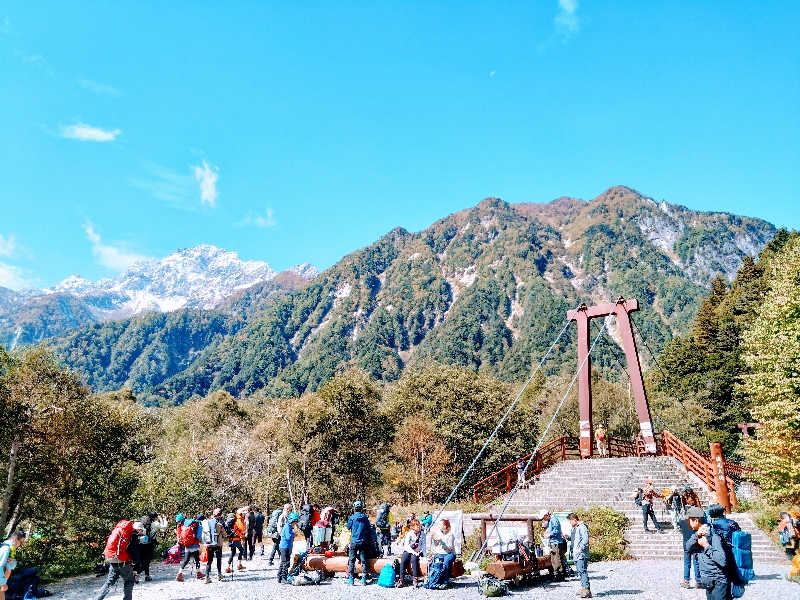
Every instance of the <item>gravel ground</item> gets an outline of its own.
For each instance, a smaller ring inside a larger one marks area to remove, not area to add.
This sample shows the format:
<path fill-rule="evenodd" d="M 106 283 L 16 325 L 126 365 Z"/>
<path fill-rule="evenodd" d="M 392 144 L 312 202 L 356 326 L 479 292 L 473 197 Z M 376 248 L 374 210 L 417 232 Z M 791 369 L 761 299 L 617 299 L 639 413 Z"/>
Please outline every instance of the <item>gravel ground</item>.
<path fill-rule="evenodd" d="M 315 600 L 321 597 L 327 599 L 428 597 L 442 599 L 465 599 L 480 600 L 476 579 L 467 575 L 454 581 L 451 588 L 445 591 L 432 591 L 407 587 L 401 590 L 385 589 L 372 584 L 365 588 L 358 583 L 355 587 L 346 586 L 344 574 L 340 574 L 320 586 L 295 587 L 276 584 L 277 565 L 269 567 L 266 560 L 257 556 L 247 564 L 248 570 L 236 574 L 233 580 L 206 585 L 202 581 L 189 579 L 182 583 L 173 580 L 177 571 L 175 566 L 152 565 L 153 582 L 138 584 L 134 590 L 134 600 L 240 600 L 273 598 Z M 682 575 L 682 561 L 662 561 L 628 561 L 590 564 L 591 590 L 596 598 L 651 600 L 700 600 L 706 597 L 702 590 L 683 590 L 679 586 Z M 800 600 L 800 585 L 785 581 L 788 566 L 764 564 L 757 566 L 758 579 L 749 584 L 744 600 Z M 526 598 L 556 600 L 574 599 L 580 586 L 576 577 L 567 582 L 512 589 L 511 595 Z M 49 587 L 54 593 L 56 599 L 77 600 L 92 599 L 103 582 L 103 578 L 77 577 Z M 122 586 L 119 582 L 116 588 L 106 597 L 115 600 L 122 597 Z"/>

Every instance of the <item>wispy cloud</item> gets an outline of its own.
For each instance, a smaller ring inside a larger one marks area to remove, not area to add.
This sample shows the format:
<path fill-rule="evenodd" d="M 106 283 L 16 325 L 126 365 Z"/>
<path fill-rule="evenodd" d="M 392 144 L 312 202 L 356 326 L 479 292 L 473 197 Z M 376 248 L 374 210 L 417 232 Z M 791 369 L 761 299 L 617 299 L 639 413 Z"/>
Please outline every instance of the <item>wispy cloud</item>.
<path fill-rule="evenodd" d="M 25 274 L 23 270 L 15 266 L 0 262 L 0 286 L 16 290 L 32 287 L 33 283 Z"/>
<path fill-rule="evenodd" d="M 568 37 L 578 32 L 580 28 L 580 19 L 577 13 L 579 6 L 578 0 L 558 0 L 558 4 L 559 10 L 554 19 L 556 28 L 564 37 Z"/>
<path fill-rule="evenodd" d="M 277 223 L 274 217 L 274 212 L 272 208 L 267 208 L 263 214 L 250 213 L 240 221 L 235 224 L 238 226 L 253 226 L 261 228 L 270 228 L 275 227 Z"/>
<path fill-rule="evenodd" d="M 121 91 L 113 86 L 88 79 L 83 78 L 76 81 L 82 87 L 98 95 L 117 96 L 121 96 Z"/>
<path fill-rule="evenodd" d="M 214 208 L 218 195 L 216 185 L 219 175 L 219 171 L 217 167 L 212 167 L 204 159 L 201 166 L 193 166 L 195 180 L 199 183 L 201 195 L 201 202 Z"/>
<path fill-rule="evenodd" d="M 496 70 L 491 70 L 489 73 L 489 78 L 494 78 L 495 74 L 496 74 Z"/>
<path fill-rule="evenodd" d="M 17 248 L 16 240 L 13 235 L 5 236 L 0 233 L 0 256 L 11 256 Z"/>
<path fill-rule="evenodd" d="M 11 32 L 11 25 L 10 20 L 8 16 L 4 16 L 0 21 L 0 35 L 9 35 Z"/>
<path fill-rule="evenodd" d="M 97 232 L 91 222 L 87 221 L 84 225 L 84 229 L 87 239 L 92 243 L 92 253 L 99 264 L 116 271 L 122 271 L 139 261 L 147 260 L 148 257 L 131 251 L 127 249 L 121 243 L 115 246 L 103 243 L 101 237 Z"/>
<path fill-rule="evenodd" d="M 72 125 L 61 127 L 61 137 L 69 139 L 75 139 L 81 141 L 104 142 L 112 142 L 123 132 L 119 129 L 108 130 L 82 123 L 77 123 Z"/>

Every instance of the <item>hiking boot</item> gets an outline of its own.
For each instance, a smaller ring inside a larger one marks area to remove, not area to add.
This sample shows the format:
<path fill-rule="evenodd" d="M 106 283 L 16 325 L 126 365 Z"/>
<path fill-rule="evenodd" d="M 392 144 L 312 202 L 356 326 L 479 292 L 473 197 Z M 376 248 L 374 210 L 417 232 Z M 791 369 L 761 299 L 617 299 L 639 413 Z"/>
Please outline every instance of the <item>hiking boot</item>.
<path fill-rule="evenodd" d="M 176 577 L 176 581 L 183 582 L 184 580 L 183 573 L 181 572 L 179 572 Z"/>
<path fill-rule="evenodd" d="M 152 577 L 150 575 L 146 575 L 144 579 L 145 582 L 149 582 L 152 581 Z"/>
<path fill-rule="evenodd" d="M 246 567 L 240 563 L 239 563 L 237 567 L 237 570 L 246 570 Z"/>
<path fill-rule="evenodd" d="M 592 595 L 590 590 L 584 587 L 581 591 L 580 597 L 583 598 L 592 598 Z"/>
<path fill-rule="evenodd" d="M 205 574 L 201 571 L 197 571 L 196 574 L 197 579 L 203 579 L 206 577 Z"/>
<path fill-rule="evenodd" d="M 268 566 L 272 566 L 274 565 L 274 561 L 272 560 L 271 559 L 268 563 Z"/>
<path fill-rule="evenodd" d="M 218 575 L 218 582 L 226 581 L 225 580 L 225 578 L 222 574 Z"/>
<path fill-rule="evenodd" d="M 204 584 L 211 584 L 212 582 L 211 578 L 206 576 Z"/>
<path fill-rule="evenodd" d="M 690 587 L 690 582 L 685 580 L 681 582 L 680 586 L 685 589 L 689 589 Z"/>
<path fill-rule="evenodd" d="M 700 582 L 696 582 L 695 588 L 697 589 L 701 589 L 705 590 L 706 588 L 706 586 Z"/>
<path fill-rule="evenodd" d="M 225 573 L 228 574 L 232 573 L 232 570 L 230 565 L 226 568 Z"/>
<path fill-rule="evenodd" d="M 660 534 L 665 534 L 665 531 L 663 529 L 659 529 L 658 532 Z"/>
<path fill-rule="evenodd" d="M 353 577 L 348 577 L 346 583 L 348 585 L 354 585 L 354 581 Z"/>

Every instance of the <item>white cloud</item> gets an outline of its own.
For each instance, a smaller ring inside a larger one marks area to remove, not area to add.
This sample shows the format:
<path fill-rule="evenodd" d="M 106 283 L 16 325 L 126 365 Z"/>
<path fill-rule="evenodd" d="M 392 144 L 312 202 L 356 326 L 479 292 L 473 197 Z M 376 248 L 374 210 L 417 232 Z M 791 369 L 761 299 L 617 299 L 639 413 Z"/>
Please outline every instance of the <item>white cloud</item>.
<path fill-rule="evenodd" d="M 235 224 L 239 226 L 253 226 L 261 228 L 270 228 L 275 227 L 277 223 L 274 217 L 274 212 L 272 208 L 267 208 L 263 214 L 255 214 L 251 212 L 243 219 Z"/>
<path fill-rule="evenodd" d="M 96 94 L 111 96 L 120 96 L 121 94 L 120 90 L 110 85 L 87 79 L 78 79 L 78 84 L 82 87 Z"/>
<path fill-rule="evenodd" d="M 99 264 L 116 271 L 122 271 L 137 262 L 149 259 L 146 256 L 127 250 L 120 246 L 116 246 L 108 245 L 103 243 L 101 237 L 96 231 L 91 221 L 84 224 L 84 229 L 87 239 L 92 243 L 92 252 Z"/>
<path fill-rule="evenodd" d="M 566 37 L 572 34 L 577 33 L 580 27 L 580 19 L 577 14 L 579 5 L 578 0 L 558 0 L 559 11 L 554 18 L 555 24 L 560 33 Z"/>
<path fill-rule="evenodd" d="M 489 73 L 489 77 L 492 78 L 495 76 L 496 72 L 496 70 L 491 70 Z"/>
<path fill-rule="evenodd" d="M 83 141 L 104 142 L 108 142 L 113 141 L 122 133 L 120 129 L 106 130 L 83 123 L 75 123 L 77 124 L 62 127 L 61 136 L 65 138 Z"/>
<path fill-rule="evenodd" d="M 202 203 L 214 207 L 218 196 L 216 185 L 219 176 L 217 167 L 211 167 L 204 159 L 201 166 L 194 166 L 193 169 L 195 180 L 200 184 L 201 200 Z"/>
<path fill-rule="evenodd" d="M 0 262 L 0 286 L 16 290 L 31 287 L 31 282 L 25 275 L 22 269 L 2 262 Z"/>
<path fill-rule="evenodd" d="M 0 256 L 11 256 L 17 247 L 15 238 L 12 234 L 6 237 L 0 234 Z"/>

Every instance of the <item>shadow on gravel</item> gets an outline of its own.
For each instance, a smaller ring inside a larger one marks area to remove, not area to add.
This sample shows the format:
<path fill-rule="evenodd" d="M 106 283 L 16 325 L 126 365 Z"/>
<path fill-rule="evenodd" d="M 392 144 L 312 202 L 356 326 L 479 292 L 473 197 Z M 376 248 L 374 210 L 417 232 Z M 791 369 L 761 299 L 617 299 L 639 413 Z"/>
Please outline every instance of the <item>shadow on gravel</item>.
<path fill-rule="evenodd" d="M 641 594 L 645 592 L 643 590 L 635 589 L 622 589 L 618 590 L 610 590 L 594 594 L 594 596 L 599 597 L 611 596 L 622 595 L 626 595 Z"/>

